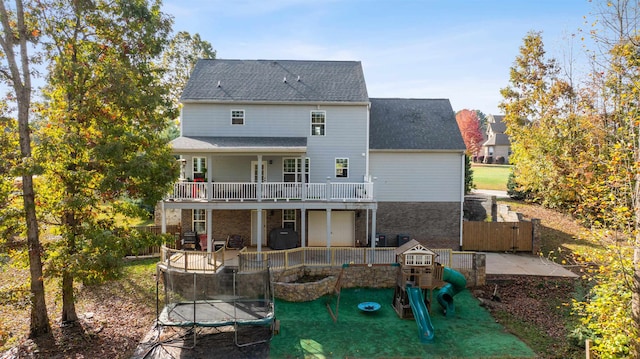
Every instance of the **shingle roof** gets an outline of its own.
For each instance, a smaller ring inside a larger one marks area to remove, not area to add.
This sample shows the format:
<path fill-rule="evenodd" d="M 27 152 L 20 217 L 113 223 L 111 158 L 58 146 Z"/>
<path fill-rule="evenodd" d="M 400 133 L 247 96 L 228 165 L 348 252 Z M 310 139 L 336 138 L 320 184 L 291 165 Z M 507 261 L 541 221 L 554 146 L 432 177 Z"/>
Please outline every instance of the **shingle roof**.
<path fill-rule="evenodd" d="M 508 146 L 510 145 L 510 141 L 508 136 L 502 133 L 497 133 L 492 136 L 484 143 L 483 142 L 483 146 L 496 146 L 494 145 L 503 146 Z"/>
<path fill-rule="evenodd" d="M 406 99 L 384 98 L 371 98 L 370 123 L 370 149 L 423 150 L 459 150 L 464 151 L 466 148 L 459 130 L 451 104 L 448 99 Z"/>
<path fill-rule="evenodd" d="M 239 151 L 243 149 L 255 151 L 256 148 L 263 148 L 276 149 L 280 148 L 292 151 L 306 151 L 307 138 L 303 137 L 206 137 L 202 136 L 184 137 L 180 136 L 169 143 L 175 151 L 202 151 L 209 152 L 231 150 Z"/>
<path fill-rule="evenodd" d="M 197 63 L 181 96 L 181 101 L 233 101 L 298 102 L 355 102 L 364 103 L 369 102 L 361 63 L 356 61 L 309 61 L 287 60 L 243 60 L 201 59 Z"/>
<path fill-rule="evenodd" d="M 490 115 L 491 118 L 493 118 L 493 122 L 488 122 L 488 124 L 491 128 L 491 130 L 495 133 L 504 133 L 506 130 L 506 125 L 503 121 L 504 117 L 504 115 Z"/>

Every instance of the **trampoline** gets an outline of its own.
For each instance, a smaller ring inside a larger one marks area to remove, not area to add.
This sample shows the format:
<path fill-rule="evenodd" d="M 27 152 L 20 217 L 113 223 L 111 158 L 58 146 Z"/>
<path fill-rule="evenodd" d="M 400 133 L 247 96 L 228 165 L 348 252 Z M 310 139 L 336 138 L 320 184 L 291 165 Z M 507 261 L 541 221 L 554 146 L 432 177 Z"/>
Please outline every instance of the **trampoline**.
<path fill-rule="evenodd" d="M 171 326 L 180 326 L 187 327 L 191 326 L 214 327 L 230 325 L 266 325 L 270 324 L 274 316 L 272 303 L 264 301 L 244 301 L 230 302 L 218 300 L 211 300 L 209 301 L 200 301 L 175 303 L 165 306 L 158 316 L 158 323 L 162 325 Z"/>
<path fill-rule="evenodd" d="M 190 328 L 193 335 L 193 349 L 196 345 L 196 328 L 214 328 L 226 326 L 233 326 L 235 330 L 234 344 L 239 347 L 267 342 L 272 339 L 275 322 L 274 300 L 268 265 L 264 262 L 252 267 L 258 269 L 246 272 L 239 272 L 229 269 L 219 272 L 191 272 L 158 265 L 158 279 L 156 305 L 157 315 L 156 322 L 158 326 Z M 237 340 L 240 327 L 259 327 L 270 328 L 270 337 L 241 343 Z M 159 289 L 161 281 L 164 289 L 164 304 L 160 310 L 161 295 Z"/>

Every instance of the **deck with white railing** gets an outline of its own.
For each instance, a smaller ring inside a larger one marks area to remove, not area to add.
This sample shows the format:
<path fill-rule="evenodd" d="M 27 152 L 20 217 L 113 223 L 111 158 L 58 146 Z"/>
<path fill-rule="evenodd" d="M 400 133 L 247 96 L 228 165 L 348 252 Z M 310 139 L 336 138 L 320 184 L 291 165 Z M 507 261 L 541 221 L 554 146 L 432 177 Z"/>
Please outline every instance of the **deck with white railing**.
<path fill-rule="evenodd" d="M 373 200 L 373 183 L 369 182 L 359 183 L 346 183 L 342 182 L 332 183 L 299 183 L 285 182 L 251 183 L 216 182 L 211 183 L 203 182 L 185 182 L 175 182 L 172 192 L 167 196 L 167 200 L 227 201 L 259 201 L 266 200 L 276 201 L 281 200 L 334 201 L 364 202 Z"/>
<path fill-rule="evenodd" d="M 272 270 L 281 270 L 299 267 L 339 267 L 346 263 L 355 264 L 389 264 L 396 263 L 395 247 L 379 247 L 375 248 L 367 247 L 354 248 L 350 247 L 309 247 L 280 250 L 256 251 L 255 249 L 245 248 L 239 250 L 227 250 L 223 247 L 214 252 L 189 251 L 172 249 L 162 246 L 160 262 L 163 267 L 176 270 L 202 272 L 216 272 L 225 266 L 235 266 L 241 271 L 261 270 L 266 262 Z M 460 270 L 470 270 L 474 268 L 476 252 L 462 252 L 449 249 L 434 249 L 438 256 L 436 260 L 444 266 Z"/>

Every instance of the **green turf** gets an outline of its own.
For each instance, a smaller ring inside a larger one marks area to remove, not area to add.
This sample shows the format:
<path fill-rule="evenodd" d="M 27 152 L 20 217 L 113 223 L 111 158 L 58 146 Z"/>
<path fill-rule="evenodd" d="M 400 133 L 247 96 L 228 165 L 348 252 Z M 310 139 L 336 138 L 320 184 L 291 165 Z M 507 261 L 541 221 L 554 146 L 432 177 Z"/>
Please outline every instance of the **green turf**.
<path fill-rule="evenodd" d="M 338 323 L 334 323 L 325 305 L 327 297 L 310 302 L 295 303 L 276 300 L 276 316 L 281 321 L 280 334 L 275 336 L 270 347 L 270 357 L 275 358 L 476 358 L 533 358 L 536 354 L 522 342 L 504 330 L 467 290 L 455 296 L 456 313 L 455 317 L 445 317 L 439 304 L 435 303 L 431 311 L 431 319 L 436 332 L 433 342 L 424 344 L 420 341 L 418 327 L 414 319 L 400 319 L 391 304 L 393 295 L 393 289 L 342 289 L 338 315 Z M 379 312 L 365 313 L 358 310 L 357 304 L 366 301 L 374 301 L 383 305 Z"/>
<path fill-rule="evenodd" d="M 498 190 L 506 191 L 508 178 L 511 171 L 511 166 L 507 165 L 492 165 L 472 164 L 473 178 L 473 182 L 477 189 Z"/>

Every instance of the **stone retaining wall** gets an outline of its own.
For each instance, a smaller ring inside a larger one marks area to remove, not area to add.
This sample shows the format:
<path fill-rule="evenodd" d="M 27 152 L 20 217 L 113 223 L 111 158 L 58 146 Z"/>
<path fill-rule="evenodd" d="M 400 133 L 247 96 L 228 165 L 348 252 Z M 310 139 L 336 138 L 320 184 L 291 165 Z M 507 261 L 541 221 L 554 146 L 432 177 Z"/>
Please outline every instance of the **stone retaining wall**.
<path fill-rule="evenodd" d="M 324 295 L 332 293 L 340 273 L 344 269 L 341 267 L 300 267 L 296 268 L 272 272 L 274 293 L 275 297 L 285 300 L 295 302 L 301 302 L 314 300 Z M 359 287 L 376 288 L 393 288 L 396 282 L 396 278 L 399 268 L 398 266 L 376 266 L 372 267 L 364 266 L 350 266 L 345 268 L 341 280 L 341 288 L 355 288 Z M 292 283 L 304 276 L 326 277 L 318 282 L 300 283 Z"/>

